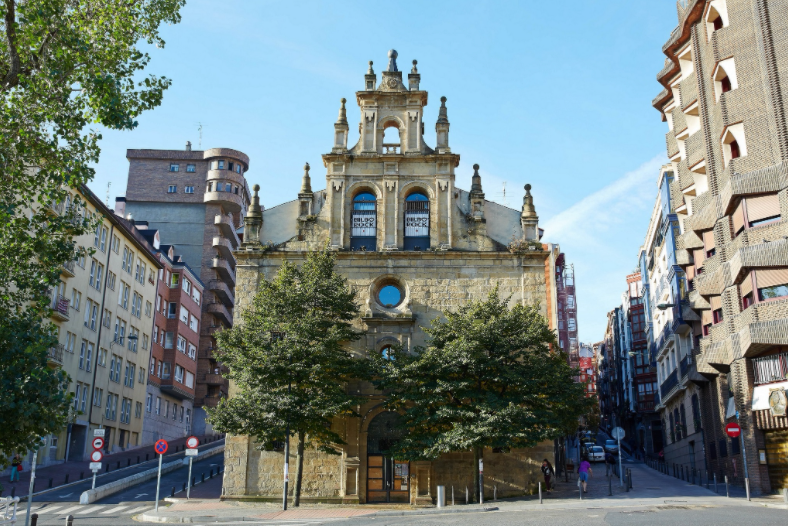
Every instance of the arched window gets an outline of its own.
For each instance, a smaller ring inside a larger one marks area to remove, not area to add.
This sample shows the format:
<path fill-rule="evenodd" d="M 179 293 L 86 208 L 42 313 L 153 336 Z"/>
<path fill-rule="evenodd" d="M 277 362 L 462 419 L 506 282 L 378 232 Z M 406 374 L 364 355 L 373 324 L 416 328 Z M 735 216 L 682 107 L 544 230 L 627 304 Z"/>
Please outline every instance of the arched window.
<path fill-rule="evenodd" d="M 376 199 L 374 195 L 368 192 L 362 192 L 354 197 L 353 202 L 353 208 L 351 216 L 351 249 L 356 250 L 363 250 L 376 251 L 376 234 L 377 230 L 376 215 Z"/>
<path fill-rule="evenodd" d="M 405 201 L 405 219 L 404 250 L 423 250 L 430 248 L 429 217 L 429 200 L 423 193 L 417 192 L 409 195 Z"/>
<path fill-rule="evenodd" d="M 395 352 L 392 346 L 388 345 L 381 349 L 381 356 L 386 360 L 393 361 L 395 358 Z"/>
<path fill-rule="evenodd" d="M 727 127 L 723 134 L 722 141 L 723 158 L 725 162 L 725 167 L 732 160 L 737 158 L 746 156 L 747 152 L 746 139 L 745 139 L 743 123 L 739 123 Z"/>

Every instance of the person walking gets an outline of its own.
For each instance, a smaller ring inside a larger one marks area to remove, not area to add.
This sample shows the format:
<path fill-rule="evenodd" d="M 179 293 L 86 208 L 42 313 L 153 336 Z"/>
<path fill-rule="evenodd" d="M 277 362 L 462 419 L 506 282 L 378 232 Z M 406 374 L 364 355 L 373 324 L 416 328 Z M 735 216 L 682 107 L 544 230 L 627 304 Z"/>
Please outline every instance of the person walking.
<path fill-rule="evenodd" d="M 582 484 L 582 491 L 587 494 L 587 485 L 589 476 L 592 476 L 592 469 L 587 457 L 583 457 L 583 459 L 578 469 L 579 475 L 579 480 Z"/>
<path fill-rule="evenodd" d="M 22 469 L 22 461 L 18 453 L 13 457 L 11 465 L 12 466 L 11 470 L 10 481 L 13 484 L 15 477 L 17 482 L 21 479 L 19 474 Z"/>
<path fill-rule="evenodd" d="M 541 470 L 545 479 L 546 489 L 549 495 L 552 491 L 551 480 L 555 473 L 554 469 L 550 462 L 545 458 L 541 467 Z"/>

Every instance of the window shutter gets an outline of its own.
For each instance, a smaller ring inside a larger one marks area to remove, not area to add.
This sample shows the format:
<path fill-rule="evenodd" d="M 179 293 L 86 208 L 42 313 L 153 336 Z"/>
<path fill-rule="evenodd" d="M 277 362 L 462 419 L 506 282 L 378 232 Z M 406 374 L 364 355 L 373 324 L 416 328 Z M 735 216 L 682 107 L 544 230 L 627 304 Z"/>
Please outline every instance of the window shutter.
<path fill-rule="evenodd" d="M 713 230 L 703 233 L 703 241 L 705 250 L 708 251 L 715 249 L 715 245 L 714 234 Z"/>
<path fill-rule="evenodd" d="M 707 325 L 712 324 L 712 311 L 710 310 L 703 310 L 702 313 L 702 324 L 703 326 Z"/>
<path fill-rule="evenodd" d="M 746 199 L 747 215 L 750 222 L 758 221 L 763 219 L 780 215 L 779 201 L 776 193 L 772 195 L 770 195 Z"/>
<path fill-rule="evenodd" d="M 711 310 L 714 311 L 722 308 L 722 303 L 721 296 L 711 296 L 710 299 Z"/>
<path fill-rule="evenodd" d="M 777 269 L 773 270 L 756 270 L 756 285 L 758 289 L 762 288 L 788 284 L 788 269 Z"/>
<path fill-rule="evenodd" d="M 744 226 L 744 213 L 743 200 L 741 201 L 731 216 L 732 220 L 733 228 L 733 234 L 736 235 Z"/>
<path fill-rule="evenodd" d="M 743 281 L 740 286 L 740 291 L 742 299 L 743 298 L 752 292 L 752 281 L 751 277 L 752 277 L 751 273 L 748 273 Z"/>

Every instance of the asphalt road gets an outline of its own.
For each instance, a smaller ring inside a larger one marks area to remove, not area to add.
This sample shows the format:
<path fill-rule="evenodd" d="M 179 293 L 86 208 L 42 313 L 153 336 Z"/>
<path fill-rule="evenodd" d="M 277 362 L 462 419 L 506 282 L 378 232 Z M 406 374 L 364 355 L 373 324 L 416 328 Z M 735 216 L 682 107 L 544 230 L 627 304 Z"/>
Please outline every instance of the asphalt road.
<path fill-rule="evenodd" d="M 85 475 L 91 475 L 80 483 L 75 484 L 34 495 L 33 502 L 78 502 L 82 492 L 91 489 L 92 484 L 92 474 L 86 461 L 85 466 Z M 96 482 L 97 487 L 159 466 L 157 459 L 107 473 L 100 473 Z M 184 452 L 165 455 L 163 462 L 167 463 L 184 458 Z M 223 445 L 223 440 L 200 446 L 200 451 L 208 450 Z M 43 487 L 44 483 L 41 479 L 37 478 L 37 487 Z"/>
<path fill-rule="evenodd" d="M 747 506 L 696 506 L 691 505 L 665 505 L 653 507 L 605 508 L 590 507 L 583 509 L 533 511 L 504 511 L 479 513 L 446 514 L 422 516 L 382 517 L 358 517 L 350 519 L 305 519 L 245 521 L 243 525 L 287 525 L 328 524 L 339 526 L 433 526 L 454 525 L 487 526 L 541 525 L 548 526 L 597 526 L 601 525 L 620 526 L 649 526 L 657 524 L 661 526 L 737 526 L 744 524 L 756 524 L 760 526 L 785 525 L 788 520 L 788 510 Z M 74 526 L 140 526 L 128 512 L 138 508 L 132 506 L 113 514 L 114 507 L 109 505 L 106 509 L 75 516 Z M 38 522 L 41 526 L 63 526 L 65 516 L 56 511 L 42 514 Z"/>

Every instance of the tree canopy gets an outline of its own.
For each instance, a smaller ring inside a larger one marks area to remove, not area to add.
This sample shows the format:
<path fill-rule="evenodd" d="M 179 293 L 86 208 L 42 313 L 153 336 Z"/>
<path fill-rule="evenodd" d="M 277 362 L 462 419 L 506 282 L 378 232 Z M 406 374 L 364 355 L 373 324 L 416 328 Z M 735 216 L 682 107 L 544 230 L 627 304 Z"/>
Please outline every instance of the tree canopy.
<path fill-rule="evenodd" d="M 584 397 L 583 386 L 572 381 L 577 373 L 568 366 L 565 354 L 557 350 L 555 337 L 536 306 L 516 305 L 510 309 L 508 298 L 501 298 L 496 287 L 485 300 L 470 302 L 434 321 L 425 331 L 429 338 L 427 346 L 415 348 L 413 353 L 398 351 L 391 360 L 381 356 L 374 358 L 377 387 L 389 393 L 389 407 L 402 413 L 401 425 L 408 431 L 389 453 L 394 457 L 408 460 L 435 459 L 444 453 L 473 450 L 478 463 L 484 448 L 526 448 L 575 430 L 579 416 L 586 413 L 592 403 Z"/>
<path fill-rule="evenodd" d="M 334 268 L 334 255 L 327 251 L 310 253 L 301 267 L 285 261 L 272 281 L 261 280 L 258 292 L 249 308 L 240 312 L 240 319 L 232 328 L 217 333 L 217 358 L 230 369 L 226 376 L 235 384 L 233 396 L 220 402 L 217 408 L 209 411 L 209 420 L 219 431 L 255 437 L 261 448 L 284 439 L 288 427 L 296 434 L 298 442 L 298 464 L 296 473 L 295 506 L 299 499 L 304 446 L 309 445 L 330 453 L 337 453 L 335 446 L 344 443 L 341 436 L 330 428 L 335 416 L 356 414 L 353 408 L 358 401 L 346 388 L 346 383 L 368 377 L 366 360 L 355 359 L 345 348 L 345 344 L 360 337 L 350 324 L 359 313 L 354 293 Z"/>

